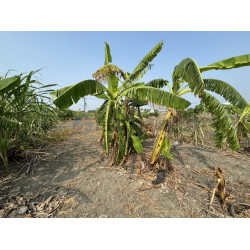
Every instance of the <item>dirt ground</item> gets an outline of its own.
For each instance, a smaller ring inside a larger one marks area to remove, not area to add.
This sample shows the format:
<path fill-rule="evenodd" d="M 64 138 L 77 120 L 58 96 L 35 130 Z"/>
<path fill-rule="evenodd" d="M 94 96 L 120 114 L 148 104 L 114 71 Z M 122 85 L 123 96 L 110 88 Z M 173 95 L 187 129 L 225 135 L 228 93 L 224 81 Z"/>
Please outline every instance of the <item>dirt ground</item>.
<path fill-rule="evenodd" d="M 90 124 L 84 132 L 72 134 L 65 140 L 57 144 L 41 148 L 36 153 L 37 157 L 32 170 L 32 175 L 24 174 L 23 165 L 11 164 L 12 174 L 0 179 L 0 217 L 17 218 L 29 217 L 42 218 L 50 217 L 87 218 L 127 218 L 134 217 L 151 218 L 155 217 L 162 218 L 197 217 L 250 217 L 250 154 L 233 152 L 207 147 L 196 147 L 190 144 L 180 144 L 172 147 L 172 154 L 176 157 L 172 162 L 175 171 L 167 173 L 164 183 L 153 185 L 151 181 L 155 179 L 157 173 L 149 170 L 143 163 L 142 159 L 147 159 L 152 148 L 155 138 L 150 138 L 144 142 L 145 152 L 140 156 L 131 157 L 129 165 L 110 166 L 108 157 L 104 155 L 101 147 L 98 142 L 101 132 L 100 128 L 94 123 Z M 216 166 L 221 168 L 227 181 L 226 186 L 230 194 L 226 207 L 222 208 L 217 191 L 209 215 L 207 212 L 213 189 L 217 181 L 214 172 Z M 68 121 L 62 124 L 62 128 L 73 128 L 73 121 Z"/>

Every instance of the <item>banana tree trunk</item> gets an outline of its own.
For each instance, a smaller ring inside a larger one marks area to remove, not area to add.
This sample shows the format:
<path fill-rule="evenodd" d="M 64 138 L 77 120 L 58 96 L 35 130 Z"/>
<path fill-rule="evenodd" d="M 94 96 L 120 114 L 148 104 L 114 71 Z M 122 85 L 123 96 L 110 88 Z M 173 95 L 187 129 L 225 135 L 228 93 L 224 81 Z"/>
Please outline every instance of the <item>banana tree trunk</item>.
<path fill-rule="evenodd" d="M 146 127 L 146 125 L 143 119 L 140 109 L 140 107 L 137 107 L 138 111 L 138 118 L 139 116 L 141 123 L 142 121 L 141 128 L 142 130 L 143 126 Z"/>
<path fill-rule="evenodd" d="M 168 119 L 170 118 L 172 113 L 170 109 L 168 109 L 168 111 L 163 121 L 160 132 L 159 134 L 155 145 L 150 159 L 150 164 L 154 164 L 159 158 L 160 154 L 160 152 L 165 135 L 166 131 L 167 123 Z"/>
<path fill-rule="evenodd" d="M 128 109 L 129 109 L 128 102 L 128 97 L 125 97 L 124 113 L 125 121 L 127 121 Z M 125 135 L 126 139 L 128 137 L 128 133 L 126 125 L 124 128 Z"/>

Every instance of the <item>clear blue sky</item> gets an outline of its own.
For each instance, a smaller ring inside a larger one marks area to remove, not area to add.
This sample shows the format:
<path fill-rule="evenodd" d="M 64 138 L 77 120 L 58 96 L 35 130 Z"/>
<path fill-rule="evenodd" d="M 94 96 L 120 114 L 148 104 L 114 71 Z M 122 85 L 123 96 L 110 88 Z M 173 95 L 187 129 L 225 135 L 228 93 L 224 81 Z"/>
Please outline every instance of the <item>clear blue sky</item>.
<path fill-rule="evenodd" d="M 20 32 L 0 32 L 0 74 L 4 74 L 10 69 L 15 69 L 18 73 L 27 72 L 41 68 L 44 68 L 41 72 L 44 84 L 59 84 L 58 88 L 74 84 L 86 79 L 92 79 L 92 74 L 104 64 L 104 41 L 108 42 L 111 48 L 111 53 L 114 63 L 126 72 L 131 72 L 141 59 L 160 41 L 164 40 L 164 46 L 162 50 L 153 61 L 154 66 L 143 78 L 144 82 L 159 78 L 163 78 L 168 80 L 172 83 L 171 75 L 175 66 L 184 58 L 189 57 L 195 59 L 199 66 L 205 66 L 220 60 L 234 56 L 245 54 L 250 54 L 250 32 L 166 32 L 118 32 L 114 31 L 104 32 L 87 32 L 83 31 L 77 32 Z M 214 78 L 223 80 L 229 83 L 237 89 L 248 102 L 250 102 L 250 90 L 249 86 L 250 72 L 250 67 L 220 71 L 213 70 L 208 72 L 203 73 L 204 78 Z M 94 109 L 100 106 L 102 101 L 92 97 L 87 97 L 87 109 Z M 194 105 L 199 103 L 199 100 L 189 93 L 185 97 Z M 82 109 L 82 100 L 78 104 L 73 106 L 73 109 Z M 224 101 L 221 97 L 219 100 Z"/>

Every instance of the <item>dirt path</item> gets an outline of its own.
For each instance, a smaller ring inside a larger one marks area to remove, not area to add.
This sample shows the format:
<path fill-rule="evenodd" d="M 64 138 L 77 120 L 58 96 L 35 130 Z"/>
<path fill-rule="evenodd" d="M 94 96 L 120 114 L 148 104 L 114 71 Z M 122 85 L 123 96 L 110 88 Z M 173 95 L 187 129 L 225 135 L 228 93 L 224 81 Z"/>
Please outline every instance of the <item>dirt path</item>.
<path fill-rule="evenodd" d="M 42 164 L 34 169 L 33 177 L 23 174 L 10 184 L 6 179 L 1 181 L 0 217 L 25 217 L 29 213 L 33 217 L 70 217 L 77 218 L 81 217 L 92 218 L 106 217 L 111 218 L 146 217 L 207 217 L 206 211 L 211 197 L 211 191 L 215 184 L 214 167 L 218 166 L 222 168 L 228 181 L 228 185 L 231 189 L 232 200 L 244 204 L 250 204 L 250 161 L 248 157 L 211 149 L 197 148 L 187 144 L 177 146 L 172 150 L 176 158 L 172 161 L 176 172 L 167 175 L 165 183 L 152 187 L 152 180 L 156 173 L 148 172 L 139 176 L 135 168 L 137 160 L 135 156 L 129 167 L 110 167 L 108 158 L 104 156 L 102 149 L 97 142 L 102 131 L 93 123 L 85 132 L 74 134 L 58 145 L 48 147 L 42 157 Z M 213 208 L 209 217 L 231 217 L 230 212 L 223 213 L 217 196 L 215 199 Z M 250 217 L 248 205 L 236 205 L 236 216 Z M 145 153 L 149 152 L 152 147 L 154 138 L 145 141 Z M 63 127 L 72 127 L 72 121 L 64 124 Z"/>

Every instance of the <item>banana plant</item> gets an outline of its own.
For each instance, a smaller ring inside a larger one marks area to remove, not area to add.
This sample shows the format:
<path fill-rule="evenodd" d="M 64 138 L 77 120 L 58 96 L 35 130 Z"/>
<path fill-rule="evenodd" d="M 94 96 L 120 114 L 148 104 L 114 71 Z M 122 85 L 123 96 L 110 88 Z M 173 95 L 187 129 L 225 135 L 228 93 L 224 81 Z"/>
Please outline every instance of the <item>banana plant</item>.
<path fill-rule="evenodd" d="M 140 153 L 142 150 L 141 139 L 135 128 L 134 117 L 129 111 L 129 100 L 151 101 L 156 104 L 173 108 L 184 109 L 190 105 L 190 102 L 182 98 L 160 89 L 157 87 L 165 86 L 167 82 L 162 79 L 156 79 L 146 83 L 142 82 L 138 82 L 151 67 L 150 63 L 162 49 L 163 42 L 161 41 L 140 61 L 131 74 L 125 73 L 117 66 L 113 64 L 109 45 L 105 42 L 105 62 L 103 66 L 93 74 L 94 80 L 85 80 L 78 83 L 58 90 L 51 93 L 52 97 L 56 98 L 53 103 L 58 107 L 62 109 L 70 107 L 73 103 L 77 103 L 81 98 L 87 95 L 93 95 L 104 100 L 104 102 L 99 110 L 99 121 L 102 126 L 104 142 L 104 149 L 108 155 L 112 149 L 112 156 L 115 162 L 119 162 L 123 156 L 130 152 L 129 145 L 129 141 L 131 141 L 134 149 Z M 105 86 L 107 82 L 107 87 Z"/>
<path fill-rule="evenodd" d="M 250 132 L 250 103 L 248 103 L 244 110 L 237 108 L 233 106 L 228 109 L 233 110 L 234 114 L 238 117 L 238 121 L 236 123 L 235 127 L 237 131 L 237 135 L 239 139 L 239 143 L 241 141 L 242 137 L 246 139 L 248 142 L 248 146 L 250 146 L 250 140 L 248 136 L 248 135 Z"/>
<path fill-rule="evenodd" d="M 219 70 L 225 70 L 247 66 L 250 66 L 250 54 L 247 54 L 226 59 L 219 61 L 204 67 L 199 67 L 196 61 L 191 58 L 187 58 L 181 61 L 174 69 L 172 76 L 173 82 L 173 87 L 168 82 L 167 86 L 169 87 L 170 93 L 180 96 L 192 92 L 199 97 L 206 108 L 213 116 L 213 122 L 212 126 L 215 130 L 214 139 L 217 147 L 220 148 L 223 146 L 223 142 L 226 140 L 232 150 L 240 149 L 239 140 L 237 134 L 237 130 L 242 132 L 246 126 L 242 126 L 242 120 L 239 120 L 238 125 L 238 130 L 233 125 L 231 117 L 225 107 L 213 96 L 206 92 L 206 90 L 214 92 L 220 95 L 237 108 L 241 110 L 244 118 L 244 109 L 247 109 L 247 101 L 239 94 L 237 90 L 227 83 L 223 81 L 215 79 L 203 79 L 201 73 L 212 69 Z M 150 159 L 150 163 L 153 164 L 159 159 L 159 157 L 166 131 L 167 122 L 171 117 L 171 112 L 168 112 L 163 122 Z"/>
<path fill-rule="evenodd" d="M 247 54 L 226 59 L 219 61 L 204 67 L 199 68 L 197 63 L 193 59 L 189 58 L 182 60 L 180 64 L 175 67 L 173 74 L 173 82 L 182 81 L 186 82 L 193 93 L 199 97 L 207 110 L 213 115 L 213 122 L 212 126 L 215 130 L 214 138 L 217 147 L 221 148 L 225 140 L 233 151 L 240 148 L 236 130 L 233 124 L 230 114 L 227 110 L 224 105 L 219 102 L 216 98 L 206 91 L 210 91 L 220 95 L 223 97 L 234 106 L 242 110 L 246 108 L 248 104 L 244 98 L 240 94 L 240 93 L 229 84 L 223 81 L 216 79 L 203 79 L 201 73 L 212 69 L 219 70 L 225 70 L 247 66 L 250 66 L 250 54 Z"/>

